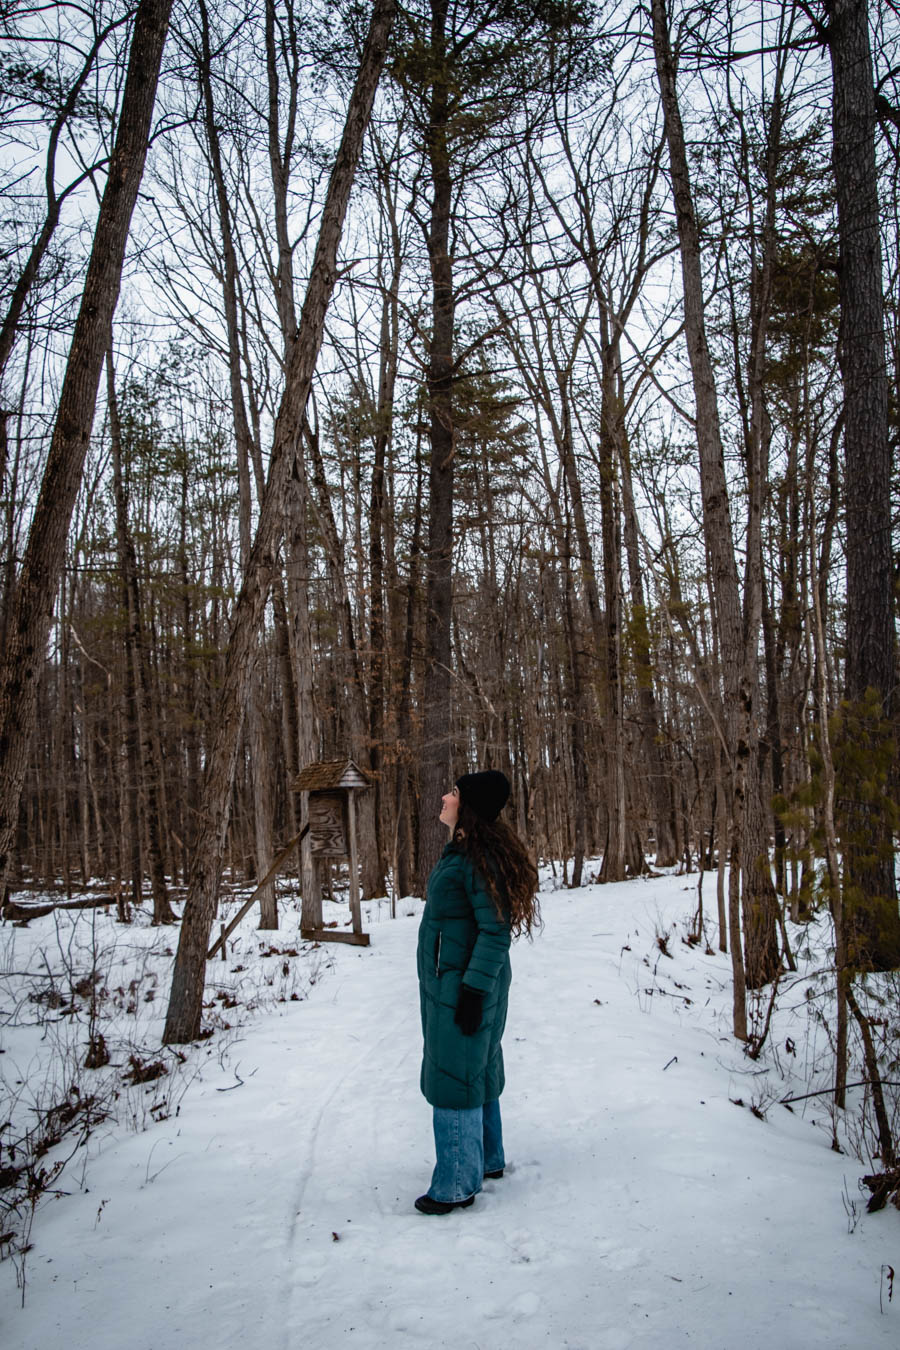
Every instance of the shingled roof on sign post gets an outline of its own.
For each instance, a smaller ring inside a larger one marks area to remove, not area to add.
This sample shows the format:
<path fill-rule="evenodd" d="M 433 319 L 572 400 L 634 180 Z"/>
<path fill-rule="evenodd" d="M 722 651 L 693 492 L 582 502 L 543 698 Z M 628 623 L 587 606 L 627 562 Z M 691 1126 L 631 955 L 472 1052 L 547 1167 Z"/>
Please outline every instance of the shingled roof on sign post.
<path fill-rule="evenodd" d="M 371 786 L 370 776 L 351 759 L 345 758 L 334 760 L 316 762 L 307 766 L 298 774 L 292 786 L 294 791 L 326 791 L 338 789 L 365 789 Z"/>

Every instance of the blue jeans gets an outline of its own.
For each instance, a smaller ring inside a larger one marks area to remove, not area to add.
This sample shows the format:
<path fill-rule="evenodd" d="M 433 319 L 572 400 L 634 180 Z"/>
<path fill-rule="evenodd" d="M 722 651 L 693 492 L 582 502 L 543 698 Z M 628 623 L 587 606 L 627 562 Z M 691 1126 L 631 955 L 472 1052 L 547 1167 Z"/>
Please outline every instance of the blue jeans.
<path fill-rule="evenodd" d="M 469 1109 L 433 1108 L 433 1126 L 437 1159 L 428 1193 L 431 1198 L 444 1202 L 454 1202 L 466 1199 L 481 1190 L 484 1172 L 501 1170 L 505 1167 L 499 1101 L 495 1100 L 480 1107 Z"/>

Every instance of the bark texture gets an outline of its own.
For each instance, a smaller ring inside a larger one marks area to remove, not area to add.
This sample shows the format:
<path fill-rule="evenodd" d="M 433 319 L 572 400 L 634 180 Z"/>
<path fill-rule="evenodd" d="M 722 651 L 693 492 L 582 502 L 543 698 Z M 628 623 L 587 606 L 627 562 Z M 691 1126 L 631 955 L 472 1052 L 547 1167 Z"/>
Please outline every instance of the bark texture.
<path fill-rule="evenodd" d="M 883 281 L 875 143 L 875 98 L 866 0 L 833 0 L 826 8 L 833 79 L 833 160 L 838 207 L 840 319 L 839 356 L 844 392 L 844 428 L 847 572 L 846 687 L 848 700 L 859 706 L 869 690 L 877 691 L 881 717 L 891 716 L 895 666 L 891 532 L 891 457 L 888 429 L 888 379 L 885 348 Z M 900 935 L 891 826 L 885 814 L 864 800 L 846 800 L 844 812 L 845 915 L 851 960 L 883 970 L 900 966 Z"/>
<path fill-rule="evenodd" d="M 428 250 L 432 281 L 432 327 L 427 378 L 430 444 L 428 541 L 425 555 L 426 577 L 426 661 L 424 685 L 424 733 L 420 777 L 420 800 L 418 850 L 418 878 L 423 887 L 447 837 L 439 820 L 440 800 L 450 783 L 451 645 L 454 435 L 452 401 L 454 300 L 453 267 L 449 244 L 452 207 L 452 185 L 447 130 L 450 91 L 445 62 L 447 0 L 432 0 L 431 43 L 435 71 L 426 141 L 432 189 Z"/>

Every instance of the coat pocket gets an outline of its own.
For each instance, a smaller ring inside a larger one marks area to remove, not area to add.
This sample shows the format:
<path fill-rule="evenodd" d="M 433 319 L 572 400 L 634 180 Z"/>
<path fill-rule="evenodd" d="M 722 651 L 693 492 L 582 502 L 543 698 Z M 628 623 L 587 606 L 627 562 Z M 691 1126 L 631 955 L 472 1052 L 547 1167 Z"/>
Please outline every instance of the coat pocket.
<path fill-rule="evenodd" d="M 440 968 L 440 960 L 442 933 L 439 931 L 436 937 L 434 951 L 435 975 L 439 978 L 441 973 Z"/>

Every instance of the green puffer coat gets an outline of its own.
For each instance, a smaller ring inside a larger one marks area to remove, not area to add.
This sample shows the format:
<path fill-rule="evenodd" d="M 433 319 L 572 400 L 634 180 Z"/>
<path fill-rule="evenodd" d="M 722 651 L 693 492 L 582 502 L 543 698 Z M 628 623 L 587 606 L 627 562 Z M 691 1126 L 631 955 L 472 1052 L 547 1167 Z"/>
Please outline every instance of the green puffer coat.
<path fill-rule="evenodd" d="M 508 991 L 511 979 L 509 955 L 511 925 L 499 915 L 482 876 L 454 843 L 447 844 L 428 881 L 426 903 L 419 929 L 417 959 L 424 1047 L 420 1089 L 431 1106 L 470 1109 L 499 1098 L 505 1084 L 501 1040 L 506 1020 Z M 485 994 L 482 1025 L 475 1034 L 465 1037 L 453 1021 L 462 983 Z"/>

